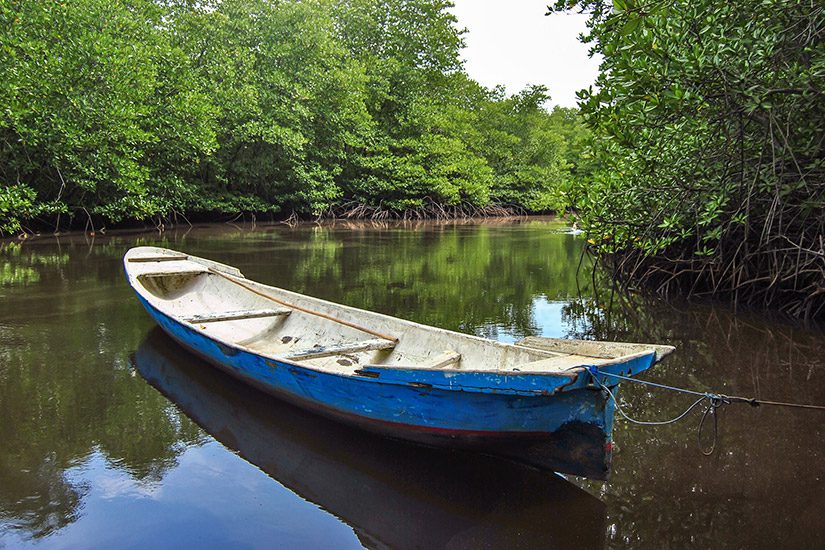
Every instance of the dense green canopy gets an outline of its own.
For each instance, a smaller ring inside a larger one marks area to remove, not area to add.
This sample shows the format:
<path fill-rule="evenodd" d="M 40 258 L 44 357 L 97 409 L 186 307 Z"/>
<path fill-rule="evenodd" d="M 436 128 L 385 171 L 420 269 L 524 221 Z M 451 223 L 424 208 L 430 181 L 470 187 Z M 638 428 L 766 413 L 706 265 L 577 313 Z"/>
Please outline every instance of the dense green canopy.
<path fill-rule="evenodd" d="M 487 90 L 466 76 L 459 58 L 463 35 L 445 0 L 66 0 L 62 2 L 0 0 L 0 230 L 8 235 L 30 220 L 53 225 L 90 217 L 107 221 L 161 219 L 194 213 L 231 214 L 242 212 L 314 215 L 333 212 L 375 216 L 447 213 L 503 205 L 539 212 L 555 206 L 569 182 L 571 139 L 582 131 L 575 113 L 561 108 L 550 114 L 543 108 L 548 91 L 536 86 L 508 99 L 501 90 Z"/>
<path fill-rule="evenodd" d="M 734 301 L 774 306 L 803 317 L 825 313 L 825 26 L 825 4 L 798 0 L 681 1 L 642 0 L 561 0 L 556 9 L 581 8 L 590 14 L 588 41 L 603 58 L 597 90 L 583 93 L 581 107 L 596 135 L 597 175 L 572 193 L 593 236 L 594 245 L 617 261 L 613 266 L 631 282 L 650 282 L 661 291 L 677 290 L 698 294 L 728 294 Z"/>

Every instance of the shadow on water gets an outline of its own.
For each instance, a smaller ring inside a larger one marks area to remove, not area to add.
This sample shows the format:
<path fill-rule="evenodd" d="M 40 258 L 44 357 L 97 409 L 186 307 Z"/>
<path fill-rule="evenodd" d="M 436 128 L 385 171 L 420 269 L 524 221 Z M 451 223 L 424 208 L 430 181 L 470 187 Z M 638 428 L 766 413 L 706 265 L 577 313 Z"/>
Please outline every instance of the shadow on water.
<path fill-rule="evenodd" d="M 604 503 L 558 476 L 487 457 L 415 446 L 367 434 L 311 414 L 248 387 L 187 353 L 156 328 L 139 347 L 132 362 L 141 375 L 210 435 L 299 496 L 318 505 L 351 526 L 362 544 L 370 548 L 453 548 L 554 547 L 601 548 L 604 542 L 605 510 Z"/>

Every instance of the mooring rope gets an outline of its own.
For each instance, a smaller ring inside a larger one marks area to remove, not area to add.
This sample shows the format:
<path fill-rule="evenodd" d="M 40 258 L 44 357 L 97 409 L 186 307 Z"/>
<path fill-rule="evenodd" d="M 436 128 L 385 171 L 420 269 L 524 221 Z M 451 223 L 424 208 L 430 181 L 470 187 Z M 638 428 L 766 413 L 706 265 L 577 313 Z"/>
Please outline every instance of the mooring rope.
<path fill-rule="evenodd" d="M 709 392 L 701 392 L 684 388 L 666 385 L 598 370 L 598 366 L 588 366 L 587 368 L 591 375 L 598 374 L 612 377 L 640 384 L 692 395 L 700 396 L 704 398 L 722 398 L 726 403 L 745 403 L 755 407 L 760 405 L 779 406 L 819 410 L 825 411 L 825 405 L 816 405 L 774 401 L 738 396 L 731 396 L 719 393 Z"/>
<path fill-rule="evenodd" d="M 592 379 L 602 390 L 606 391 L 620 415 L 628 421 L 634 424 L 646 426 L 657 426 L 673 424 L 683 419 L 701 403 L 707 403 L 701 417 L 697 431 L 697 443 L 703 455 L 708 456 L 713 455 L 718 439 L 718 423 L 719 411 L 722 406 L 734 403 L 745 403 L 754 407 L 763 405 L 778 406 L 825 411 L 825 406 L 764 400 L 737 396 L 730 396 L 718 393 L 704 392 L 657 383 L 599 370 L 597 366 L 593 365 L 586 367 Z M 672 419 L 661 421 L 646 421 L 633 418 L 626 414 L 612 391 L 599 379 L 598 375 L 608 376 L 635 383 L 700 397 L 680 414 Z M 704 448 L 702 444 L 702 436 L 708 416 L 713 418 L 713 436 L 709 448 Z"/>
<path fill-rule="evenodd" d="M 662 421 L 645 421 L 636 419 L 631 417 L 624 412 L 615 396 L 608 387 L 597 380 L 603 390 L 607 392 L 615 404 L 616 409 L 622 417 L 633 424 L 649 426 L 655 426 L 672 424 L 677 422 L 683 418 L 697 406 L 707 398 L 703 396 L 698 399 L 684 411 L 674 418 Z"/>

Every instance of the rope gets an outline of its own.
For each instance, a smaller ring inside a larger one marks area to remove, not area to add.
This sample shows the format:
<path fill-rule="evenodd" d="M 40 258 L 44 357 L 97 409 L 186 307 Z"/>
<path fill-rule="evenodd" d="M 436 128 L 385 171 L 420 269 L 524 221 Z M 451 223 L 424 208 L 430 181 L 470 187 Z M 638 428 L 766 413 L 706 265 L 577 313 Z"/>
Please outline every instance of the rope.
<path fill-rule="evenodd" d="M 639 425 L 651 426 L 655 426 L 672 424 L 679 421 L 692 411 L 695 407 L 706 399 L 703 395 L 698 399 L 683 412 L 673 419 L 661 421 L 644 421 L 632 418 L 624 412 L 615 396 L 609 388 L 596 379 L 596 381 L 600 384 L 601 388 L 607 392 L 614 403 L 617 411 L 624 418 L 631 423 Z"/>
<path fill-rule="evenodd" d="M 718 410 L 723 404 L 727 404 L 728 402 L 721 398 L 710 398 L 709 403 L 704 412 L 701 418 L 697 432 L 697 443 L 701 452 L 705 456 L 711 456 L 714 452 L 718 438 Z M 702 434 L 706 419 L 710 414 L 713 418 L 713 438 L 710 446 L 707 450 L 702 447 Z"/>
<path fill-rule="evenodd" d="M 592 379 L 602 390 L 606 391 L 620 415 L 628 421 L 634 424 L 646 426 L 657 426 L 673 424 L 683 419 L 701 403 L 707 402 L 699 423 L 697 431 L 697 445 L 704 456 L 710 456 L 714 453 L 718 439 L 719 412 L 722 406 L 734 403 L 745 403 L 754 407 L 762 405 L 790 407 L 825 411 L 825 406 L 762 400 L 758 399 L 707 392 L 702 392 L 643 380 L 622 375 L 600 371 L 597 366 L 590 365 L 586 367 Z M 644 385 L 700 397 L 680 414 L 672 419 L 661 421 L 644 421 L 633 418 L 626 414 L 610 388 L 598 378 L 599 374 Z M 713 435 L 709 447 L 703 447 L 702 437 L 708 417 L 712 417 L 713 423 Z"/>
<path fill-rule="evenodd" d="M 754 407 L 762 405 L 773 406 L 780 406 L 825 411 L 825 405 L 818 405 L 773 401 L 737 396 L 729 396 L 724 394 L 709 392 L 703 392 L 657 383 L 598 370 L 597 366 L 588 366 L 587 368 L 591 375 L 599 374 L 616 378 L 640 384 L 697 396 L 708 398 L 720 398 L 724 400 L 724 404 L 735 403 L 741 403 L 748 404 Z"/>

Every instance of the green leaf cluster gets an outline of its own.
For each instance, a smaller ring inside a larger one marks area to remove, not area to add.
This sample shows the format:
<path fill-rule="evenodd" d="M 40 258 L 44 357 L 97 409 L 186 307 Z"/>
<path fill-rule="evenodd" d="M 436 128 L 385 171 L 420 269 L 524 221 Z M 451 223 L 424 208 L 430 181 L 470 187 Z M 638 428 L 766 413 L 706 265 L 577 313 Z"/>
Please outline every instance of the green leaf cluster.
<path fill-rule="evenodd" d="M 581 126 L 575 116 L 558 116 L 543 109 L 547 91 L 536 86 L 508 99 L 501 90 L 487 90 L 466 76 L 459 55 L 464 40 L 448 2 L 441 0 L 66 0 L 62 2 L 0 0 L 0 195 L 0 231 L 9 233 L 20 230 L 20 222 L 35 217 L 48 222 L 95 216 L 110 222 L 170 217 L 180 214 L 232 214 L 243 212 L 315 215 L 349 205 L 363 205 L 397 214 L 429 204 L 456 207 L 505 203 L 536 212 L 552 208 L 570 179 L 569 141 Z"/>
<path fill-rule="evenodd" d="M 732 295 L 736 299 L 775 304 L 801 316 L 823 311 L 825 208 L 825 7 L 817 3 L 781 0 L 695 1 L 586 0 L 572 3 L 590 14 L 588 41 L 603 60 L 596 88 L 581 92 L 581 109 L 593 131 L 596 168 L 593 182 L 579 183 L 574 193 L 578 210 L 592 232 L 594 247 L 618 259 L 634 279 L 647 279 L 666 289 L 673 282 L 691 292 Z M 569 9 L 570 3 L 560 2 L 556 9 Z"/>

